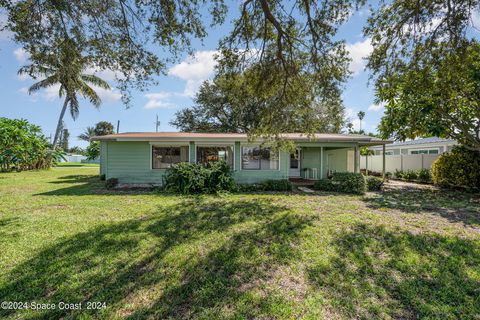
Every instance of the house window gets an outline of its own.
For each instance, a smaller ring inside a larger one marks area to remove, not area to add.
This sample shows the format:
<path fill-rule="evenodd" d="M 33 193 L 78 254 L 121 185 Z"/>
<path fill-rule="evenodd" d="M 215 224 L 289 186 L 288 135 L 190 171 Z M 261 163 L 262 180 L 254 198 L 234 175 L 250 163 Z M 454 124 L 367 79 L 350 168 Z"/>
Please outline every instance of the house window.
<path fill-rule="evenodd" d="M 279 160 L 278 153 L 273 151 L 269 148 L 251 147 L 242 147 L 242 170 L 279 170 Z"/>
<path fill-rule="evenodd" d="M 232 168 L 234 163 L 233 148 L 232 146 L 197 146 L 197 163 L 206 164 L 211 162 L 224 161 Z"/>
<path fill-rule="evenodd" d="M 165 169 L 169 168 L 174 164 L 182 162 L 188 162 L 189 156 L 188 157 L 189 150 L 189 146 L 178 146 L 166 147 L 152 146 L 152 169 Z"/>
<path fill-rule="evenodd" d="M 424 149 L 420 150 L 413 150 L 412 149 L 411 154 L 438 154 L 439 152 L 439 150 L 437 149 Z"/>

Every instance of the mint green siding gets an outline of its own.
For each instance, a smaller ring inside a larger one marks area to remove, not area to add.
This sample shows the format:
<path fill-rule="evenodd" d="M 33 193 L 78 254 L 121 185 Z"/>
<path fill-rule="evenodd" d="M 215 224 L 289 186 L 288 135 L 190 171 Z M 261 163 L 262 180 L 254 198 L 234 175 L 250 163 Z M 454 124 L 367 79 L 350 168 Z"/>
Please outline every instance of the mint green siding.
<path fill-rule="evenodd" d="M 106 174 L 107 160 L 107 142 L 103 141 L 101 141 L 100 146 L 100 175 L 102 175 Z"/>
<path fill-rule="evenodd" d="M 163 177 L 166 171 L 165 169 L 151 169 L 151 144 L 147 142 L 134 141 L 130 142 L 101 141 L 100 173 L 106 175 L 106 178 L 118 178 L 120 183 L 145 184 L 153 184 L 157 185 L 162 184 Z M 354 145 L 340 145 L 333 147 L 323 147 L 323 161 L 321 161 L 321 149 L 320 144 L 314 144 L 311 143 L 301 146 L 301 176 L 305 176 L 303 168 L 317 168 L 319 179 L 322 171 L 324 179 L 327 174 L 327 170 L 347 171 L 348 167 L 348 158 L 347 153 Z M 241 142 L 235 142 L 234 151 L 235 155 L 233 176 L 238 183 L 255 183 L 271 179 L 287 179 L 289 170 L 289 153 L 286 151 L 279 151 L 279 170 L 241 170 Z M 195 151 L 196 145 L 194 141 L 190 141 L 189 145 L 190 162 L 195 162 Z"/>

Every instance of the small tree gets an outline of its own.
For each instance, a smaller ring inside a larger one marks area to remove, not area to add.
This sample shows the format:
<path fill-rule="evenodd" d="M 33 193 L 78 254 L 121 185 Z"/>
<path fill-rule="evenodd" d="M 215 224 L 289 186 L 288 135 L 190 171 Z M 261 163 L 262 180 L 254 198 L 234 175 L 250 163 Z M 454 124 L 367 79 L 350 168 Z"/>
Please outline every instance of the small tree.
<path fill-rule="evenodd" d="M 86 152 L 87 160 L 93 160 L 97 159 L 100 155 L 100 143 L 97 141 L 92 141 L 86 149 Z"/>
<path fill-rule="evenodd" d="M 114 127 L 112 123 L 105 121 L 99 121 L 95 126 L 94 132 L 96 136 L 101 136 L 111 134 L 115 133 L 114 132 Z"/>
<path fill-rule="evenodd" d="M 365 112 L 363 111 L 359 111 L 357 114 L 359 121 L 359 131 L 362 132 L 362 122 L 365 116 Z"/>

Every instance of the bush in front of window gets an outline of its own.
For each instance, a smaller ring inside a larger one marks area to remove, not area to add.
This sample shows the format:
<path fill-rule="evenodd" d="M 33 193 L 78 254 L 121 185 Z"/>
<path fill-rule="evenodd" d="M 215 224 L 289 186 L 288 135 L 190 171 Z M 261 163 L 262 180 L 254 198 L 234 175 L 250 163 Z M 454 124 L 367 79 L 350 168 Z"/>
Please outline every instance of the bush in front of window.
<path fill-rule="evenodd" d="M 444 153 L 437 158 L 431 167 L 432 177 L 434 184 L 444 187 L 461 187 L 469 189 L 480 189 L 480 153 L 477 151 L 469 150 L 463 147 L 457 146 L 452 149 L 451 152 Z"/>
<path fill-rule="evenodd" d="M 171 168 L 167 169 L 164 179 L 165 191 L 185 194 L 215 193 L 228 191 L 227 192 L 237 191 L 236 183 L 233 179 L 230 168 L 225 162 L 219 161 L 205 166 L 201 164 L 184 162 L 178 163 L 171 166 Z"/>
<path fill-rule="evenodd" d="M 206 167 L 205 190 L 206 193 L 217 193 L 222 191 L 226 191 L 231 192 L 237 191 L 237 185 L 232 176 L 231 170 L 229 165 L 225 161 L 209 162 Z"/>

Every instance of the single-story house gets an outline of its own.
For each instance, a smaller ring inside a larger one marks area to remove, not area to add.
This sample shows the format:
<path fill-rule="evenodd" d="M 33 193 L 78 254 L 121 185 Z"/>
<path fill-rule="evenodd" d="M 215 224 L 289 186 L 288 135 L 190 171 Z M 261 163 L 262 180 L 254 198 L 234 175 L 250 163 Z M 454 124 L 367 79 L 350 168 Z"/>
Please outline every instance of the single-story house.
<path fill-rule="evenodd" d="M 251 142 L 246 134 L 230 133 L 149 132 L 121 133 L 95 137 L 91 140 L 101 141 L 100 154 L 100 174 L 105 175 L 106 179 L 117 178 L 121 184 L 161 184 L 166 170 L 173 164 L 181 162 L 204 163 L 220 160 L 226 161 L 232 169 L 234 178 L 238 183 L 254 183 L 272 179 L 302 178 L 315 180 L 325 178 L 331 172 L 359 172 L 359 148 L 364 146 L 384 145 L 391 142 L 368 136 L 343 134 L 317 134 L 309 136 L 299 133 L 282 134 L 282 138 L 293 141 L 297 147 L 294 153 L 284 150 L 275 151 L 260 139 Z"/>
<path fill-rule="evenodd" d="M 385 145 L 385 151 L 386 155 L 400 155 L 423 154 L 441 154 L 451 150 L 453 146 L 457 144 L 455 140 L 444 139 L 437 137 L 430 137 L 426 138 L 421 138 L 419 139 L 401 142 L 394 142 L 394 143 Z M 374 155 L 382 155 L 382 147 L 375 146 L 377 147 L 371 147 L 370 149 L 374 151 Z"/>

